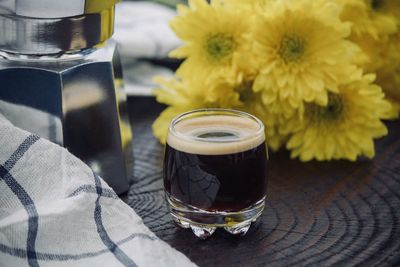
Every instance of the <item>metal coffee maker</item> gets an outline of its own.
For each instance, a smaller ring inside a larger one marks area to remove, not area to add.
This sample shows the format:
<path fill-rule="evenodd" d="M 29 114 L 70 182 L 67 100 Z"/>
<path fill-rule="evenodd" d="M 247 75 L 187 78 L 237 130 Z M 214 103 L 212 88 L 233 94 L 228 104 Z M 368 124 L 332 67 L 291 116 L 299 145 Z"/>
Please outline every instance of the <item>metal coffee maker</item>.
<path fill-rule="evenodd" d="M 119 194 L 127 191 L 132 161 L 131 131 L 126 111 L 126 96 L 123 88 L 122 71 L 115 43 L 110 39 L 114 29 L 114 8 L 117 0 L 0 0 L 0 112 L 15 125 L 64 146 L 71 152 L 84 161 L 97 173 Z"/>

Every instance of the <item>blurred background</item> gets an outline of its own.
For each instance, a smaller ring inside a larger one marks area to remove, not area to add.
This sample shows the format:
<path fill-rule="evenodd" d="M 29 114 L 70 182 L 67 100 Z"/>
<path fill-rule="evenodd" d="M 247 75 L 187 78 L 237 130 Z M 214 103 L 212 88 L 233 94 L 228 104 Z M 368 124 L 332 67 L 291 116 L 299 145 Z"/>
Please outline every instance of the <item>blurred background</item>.
<path fill-rule="evenodd" d="M 152 0 L 144 1 L 130 0 L 119 3 L 116 8 L 115 31 L 113 37 L 118 43 L 122 59 L 126 92 L 131 96 L 151 96 L 152 89 L 156 86 L 152 81 L 153 77 L 159 75 L 168 76 L 172 76 L 174 71 L 180 64 L 179 60 L 171 59 L 168 58 L 168 53 L 175 48 L 179 46 L 181 42 L 175 35 L 169 27 L 168 23 L 176 14 L 175 8 L 177 4 L 187 3 L 187 0 Z"/>
<path fill-rule="evenodd" d="M 185 3 L 188 1 L 184 0 L 148 0 L 148 2 L 152 2 L 157 3 L 168 6 L 175 8 L 176 5 L 181 3 Z M 135 0 L 131 0 L 129 1 L 136 2 L 140 2 L 142 1 Z"/>

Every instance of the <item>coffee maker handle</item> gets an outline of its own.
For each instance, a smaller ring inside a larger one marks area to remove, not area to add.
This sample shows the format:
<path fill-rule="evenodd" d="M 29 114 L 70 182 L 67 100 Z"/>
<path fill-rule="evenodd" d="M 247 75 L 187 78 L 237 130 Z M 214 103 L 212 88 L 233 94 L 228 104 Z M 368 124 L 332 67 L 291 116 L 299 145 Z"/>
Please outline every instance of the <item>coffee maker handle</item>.
<path fill-rule="evenodd" d="M 86 0 L 85 5 L 85 12 L 86 14 L 99 13 L 104 10 L 110 9 L 111 7 L 115 6 L 116 3 L 120 2 L 120 0 Z"/>

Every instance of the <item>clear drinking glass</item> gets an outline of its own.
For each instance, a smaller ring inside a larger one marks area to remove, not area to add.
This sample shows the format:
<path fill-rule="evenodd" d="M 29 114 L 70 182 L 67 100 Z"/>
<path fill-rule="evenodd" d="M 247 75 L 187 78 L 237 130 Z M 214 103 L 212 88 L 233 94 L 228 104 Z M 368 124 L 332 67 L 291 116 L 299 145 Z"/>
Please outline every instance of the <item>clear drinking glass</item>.
<path fill-rule="evenodd" d="M 176 223 L 183 228 L 191 228 L 195 235 L 201 238 L 206 238 L 212 235 L 216 228 L 223 228 L 230 233 L 242 235 L 246 234 L 252 222 L 260 216 L 264 208 L 267 186 L 267 164 L 268 154 L 265 142 L 264 126 L 260 120 L 249 114 L 239 111 L 224 109 L 202 109 L 185 113 L 175 118 L 170 124 L 164 160 L 164 186 L 169 209 Z"/>

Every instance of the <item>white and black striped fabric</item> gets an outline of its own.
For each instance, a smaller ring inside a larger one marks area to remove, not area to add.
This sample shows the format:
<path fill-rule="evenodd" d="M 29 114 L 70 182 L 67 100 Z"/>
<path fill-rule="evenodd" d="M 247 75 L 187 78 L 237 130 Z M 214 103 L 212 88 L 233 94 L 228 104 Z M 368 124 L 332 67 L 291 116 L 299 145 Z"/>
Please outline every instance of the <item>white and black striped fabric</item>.
<path fill-rule="evenodd" d="M 192 262 L 183 255 L 156 237 L 143 223 L 140 217 L 113 192 L 104 181 L 93 173 L 90 168 L 63 148 L 46 140 L 15 127 L 0 114 L 0 266 L 111 266 L 195 266 Z"/>

